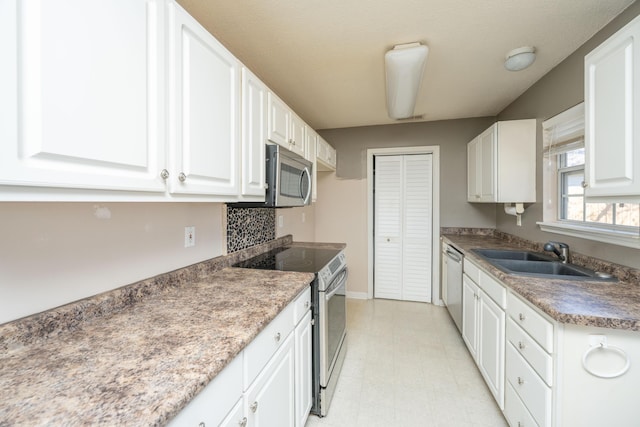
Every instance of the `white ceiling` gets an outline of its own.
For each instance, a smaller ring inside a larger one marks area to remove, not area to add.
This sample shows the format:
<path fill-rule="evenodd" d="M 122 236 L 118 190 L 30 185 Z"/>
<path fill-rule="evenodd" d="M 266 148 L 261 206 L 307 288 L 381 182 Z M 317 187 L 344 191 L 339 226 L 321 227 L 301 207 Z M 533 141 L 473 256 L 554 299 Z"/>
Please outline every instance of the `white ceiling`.
<path fill-rule="evenodd" d="M 394 123 L 386 114 L 383 54 L 394 45 L 419 41 L 429 46 L 429 54 L 415 114 L 424 116 L 425 121 L 496 115 L 545 74 L 558 64 L 634 1 L 631 0 L 289 0 L 178 0 L 192 15 L 275 92 L 312 127 L 320 129 Z M 538 59 L 530 68 L 519 72 L 509 72 L 502 66 L 507 51 L 522 46 L 536 46 Z"/>

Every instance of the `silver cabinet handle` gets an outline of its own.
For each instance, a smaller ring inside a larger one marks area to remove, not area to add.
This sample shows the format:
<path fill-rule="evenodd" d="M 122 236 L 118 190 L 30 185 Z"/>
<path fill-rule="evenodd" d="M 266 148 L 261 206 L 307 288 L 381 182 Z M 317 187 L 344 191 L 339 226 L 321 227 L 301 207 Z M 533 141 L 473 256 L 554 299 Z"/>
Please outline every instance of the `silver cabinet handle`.
<path fill-rule="evenodd" d="M 247 417 L 243 417 L 239 422 L 239 426 L 242 427 L 246 427 L 247 425 L 247 421 L 248 421 Z"/>
<path fill-rule="evenodd" d="M 279 342 L 281 338 L 281 334 L 279 331 L 275 336 L 274 338 L 276 342 Z"/>
<path fill-rule="evenodd" d="M 582 182 L 581 184 L 583 188 L 587 188 L 588 186 L 588 185 L 586 181 L 582 181 Z"/>
<path fill-rule="evenodd" d="M 520 427 L 524 427 L 524 424 L 519 421 L 518 422 L 517 426 Z"/>
<path fill-rule="evenodd" d="M 520 377 L 517 377 L 517 381 L 518 385 L 523 385 L 525 381 Z"/>
<path fill-rule="evenodd" d="M 163 169 L 160 174 L 161 178 L 164 180 L 168 179 L 170 175 L 167 169 Z"/>
<path fill-rule="evenodd" d="M 518 347 L 520 350 L 524 350 L 526 346 L 525 345 L 522 341 L 519 341 L 518 343 Z"/>
<path fill-rule="evenodd" d="M 310 302 L 308 301 L 306 301 L 304 305 L 305 309 L 308 309 L 310 306 Z"/>
<path fill-rule="evenodd" d="M 520 321 L 524 321 L 525 319 L 525 318 L 524 314 L 520 313 L 519 314 L 519 319 Z"/>
<path fill-rule="evenodd" d="M 258 407 L 258 403 L 259 402 L 255 401 L 251 404 L 250 408 L 253 413 L 255 413 L 257 411 Z"/>
<path fill-rule="evenodd" d="M 181 172 L 178 177 L 179 181 L 181 182 L 185 182 L 187 177 L 183 172 Z"/>
<path fill-rule="evenodd" d="M 199 427 L 205 427 L 205 423 L 204 422 L 200 422 L 199 425 Z"/>

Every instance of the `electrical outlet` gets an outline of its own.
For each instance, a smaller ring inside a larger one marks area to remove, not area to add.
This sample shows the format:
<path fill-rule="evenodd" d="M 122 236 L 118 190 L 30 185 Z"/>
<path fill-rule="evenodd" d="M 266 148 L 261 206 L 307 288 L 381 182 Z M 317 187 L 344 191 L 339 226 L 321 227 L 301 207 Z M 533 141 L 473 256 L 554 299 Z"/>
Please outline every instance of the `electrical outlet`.
<path fill-rule="evenodd" d="M 185 248 L 195 246 L 195 226 L 188 226 L 186 227 L 185 228 Z"/>

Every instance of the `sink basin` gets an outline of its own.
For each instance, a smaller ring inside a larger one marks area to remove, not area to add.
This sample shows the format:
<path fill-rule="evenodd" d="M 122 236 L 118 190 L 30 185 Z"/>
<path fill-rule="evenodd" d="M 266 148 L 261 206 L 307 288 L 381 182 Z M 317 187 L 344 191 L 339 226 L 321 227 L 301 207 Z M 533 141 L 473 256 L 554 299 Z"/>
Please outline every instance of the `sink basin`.
<path fill-rule="evenodd" d="M 474 252 L 486 258 L 493 259 L 515 260 L 532 261 L 545 261 L 549 262 L 555 260 L 551 257 L 538 253 L 520 250 L 508 250 L 486 249 L 473 249 Z"/>
<path fill-rule="evenodd" d="M 596 272 L 589 269 L 570 264 L 564 264 L 544 255 L 526 251 L 510 250 L 476 249 L 472 250 L 494 266 L 508 274 L 545 278 L 552 278 L 570 280 L 589 280 L 613 282 L 618 280 L 614 277 Z"/>

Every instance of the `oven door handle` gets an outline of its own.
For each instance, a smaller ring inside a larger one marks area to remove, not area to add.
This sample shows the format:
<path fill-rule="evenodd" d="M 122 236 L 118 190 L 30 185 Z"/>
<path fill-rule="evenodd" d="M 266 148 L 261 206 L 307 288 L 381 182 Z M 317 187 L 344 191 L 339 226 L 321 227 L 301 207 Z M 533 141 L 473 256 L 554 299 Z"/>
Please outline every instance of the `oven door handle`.
<path fill-rule="evenodd" d="M 348 271 L 345 267 L 339 274 L 336 279 L 334 279 L 328 289 L 332 289 L 326 293 L 325 300 L 327 301 L 331 299 L 338 291 L 342 287 L 342 283 L 346 282 L 348 275 Z"/>

